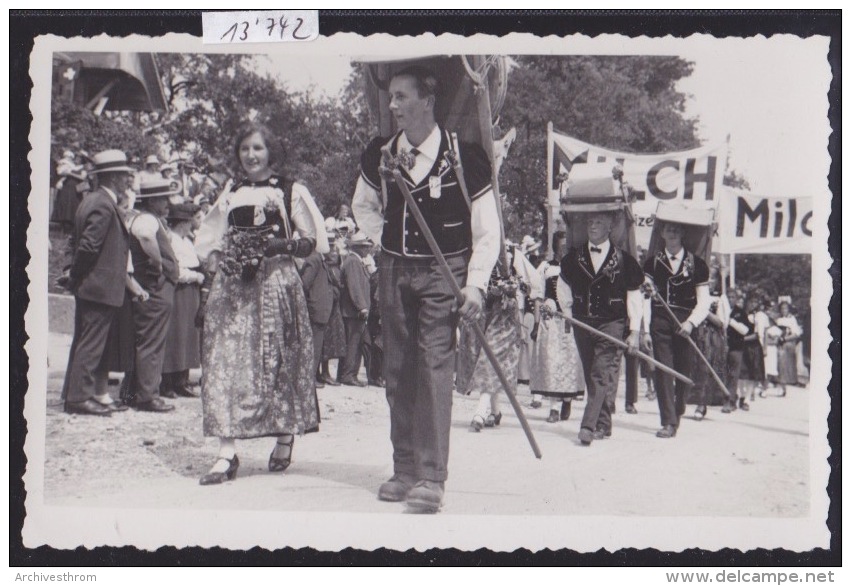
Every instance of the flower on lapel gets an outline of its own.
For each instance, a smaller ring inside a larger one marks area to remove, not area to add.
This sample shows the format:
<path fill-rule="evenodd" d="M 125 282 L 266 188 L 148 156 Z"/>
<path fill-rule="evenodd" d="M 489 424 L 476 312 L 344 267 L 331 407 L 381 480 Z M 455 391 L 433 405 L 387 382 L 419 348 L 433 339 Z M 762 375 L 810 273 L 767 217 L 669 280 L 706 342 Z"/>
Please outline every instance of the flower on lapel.
<path fill-rule="evenodd" d="M 617 275 L 620 271 L 620 268 L 618 262 L 617 263 L 618 255 L 613 253 L 611 257 L 602 269 L 603 274 L 610 279 L 613 284 Z"/>
<path fill-rule="evenodd" d="M 682 273 L 682 277 L 687 278 L 694 270 L 694 265 L 693 260 L 690 254 L 686 254 L 683 262 Z"/>
<path fill-rule="evenodd" d="M 275 177 L 271 177 L 269 180 L 269 184 L 274 187 L 278 185 L 278 179 Z"/>

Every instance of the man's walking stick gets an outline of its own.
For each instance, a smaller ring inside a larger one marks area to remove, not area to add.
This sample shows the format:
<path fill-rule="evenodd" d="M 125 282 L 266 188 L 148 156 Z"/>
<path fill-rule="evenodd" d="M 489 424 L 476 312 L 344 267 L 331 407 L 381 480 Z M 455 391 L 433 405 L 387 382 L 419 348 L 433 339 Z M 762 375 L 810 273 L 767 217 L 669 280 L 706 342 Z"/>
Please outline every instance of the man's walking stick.
<path fill-rule="evenodd" d="M 392 173 L 395 181 L 429 245 L 432 252 L 438 262 L 438 266 L 445 280 L 450 286 L 459 306 L 464 303 L 463 294 L 448 265 L 446 260 L 439 247 L 420 210 L 398 170 L 393 168 Z M 479 322 L 474 320 L 468 323 L 473 329 L 484 351 L 495 371 L 517 416 L 535 455 L 539 460 L 542 455 L 520 405 L 494 353 L 486 339 L 483 331 Z"/>
<path fill-rule="evenodd" d="M 730 398 L 730 393 L 721 379 L 707 359 L 700 350 L 694 340 L 689 336 L 684 336 L 704 364 L 708 369 L 712 377 L 727 398 Z M 657 302 L 663 306 L 671 319 L 680 328 L 682 328 L 682 324 L 678 319 L 676 315 L 666 301 L 661 296 L 658 291 L 654 287 L 653 297 Z"/>
<path fill-rule="evenodd" d="M 628 344 L 621 340 L 597 329 L 577 319 L 557 311 L 543 310 L 548 313 L 562 318 L 573 325 L 589 332 L 610 342 L 623 349 L 628 350 L 629 348 Z M 656 360 L 647 354 L 636 349 L 632 354 L 650 364 L 656 368 L 682 381 L 691 386 L 694 385 L 694 381 L 675 370 Z"/>

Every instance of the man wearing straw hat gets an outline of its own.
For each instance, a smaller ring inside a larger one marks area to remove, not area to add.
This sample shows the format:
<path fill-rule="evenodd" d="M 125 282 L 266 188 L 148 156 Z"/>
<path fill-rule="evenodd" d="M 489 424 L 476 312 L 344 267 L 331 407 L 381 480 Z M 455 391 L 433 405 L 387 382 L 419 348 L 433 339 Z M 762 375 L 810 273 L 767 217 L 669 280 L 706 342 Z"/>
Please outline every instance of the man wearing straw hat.
<path fill-rule="evenodd" d="M 346 354 L 339 367 L 337 381 L 343 384 L 359 387 L 365 387 L 366 383 L 358 379 L 357 375 L 360 368 L 363 342 L 371 304 L 369 276 L 364 260 L 373 245 L 366 235 L 357 231 L 347 241 L 350 252 L 345 258 L 342 265 L 340 309 L 343 317 L 346 335 Z"/>
<path fill-rule="evenodd" d="M 394 475 L 379 488 L 378 497 L 386 501 L 404 501 L 417 512 L 436 513 L 442 505 L 448 460 L 455 350 L 455 332 L 459 316 L 473 320 L 480 314 L 491 271 L 500 252 L 500 224 L 491 182 L 491 165 L 483 149 L 474 143 L 456 143 L 453 136 L 437 124 L 434 107 L 439 94 L 437 77 L 425 67 L 410 66 L 396 72 L 389 82 L 390 109 L 399 130 L 393 137 L 375 137 L 361 157 L 361 172 L 351 206 L 359 227 L 383 249 L 377 262 L 385 351 L 386 393 L 390 410 Z M 380 168 L 387 167 L 386 155 L 390 155 L 415 200 L 461 290 L 464 302 L 455 312 L 454 291 L 442 275 L 429 244 L 396 183 L 383 181 Z M 452 154 L 456 156 L 463 171 L 456 172 Z"/>
<path fill-rule="evenodd" d="M 118 196 L 130 187 L 133 169 L 128 166 L 125 154 L 118 150 L 108 150 L 94 155 L 92 173 L 98 174 L 99 188 L 82 200 L 76 212 L 72 243 L 73 258 L 70 269 L 68 287 L 75 295 L 75 326 L 63 390 L 65 412 L 85 415 L 108 416 L 114 411 L 123 410 L 110 399 L 107 389 L 108 372 L 104 357 L 110 327 L 124 301 L 129 247 L 127 231 L 118 204 Z"/>
<path fill-rule="evenodd" d="M 134 301 L 133 316 L 136 335 L 135 359 L 128 399 L 131 406 L 140 411 L 163 412 L 174 410 L 174 406 L 165 403 L 159 395 L 167 333 L 174 300 L 174 293 L 179 274 L 179 267 L 164 220 L 169 211 L 169 197 L 182 192 L 178 181 L 161 178 L 142 182 L 137 199 L 137 206 L 140 213 L 130 223 L 130 244 L 135 278 L 151 297 L 145 301 Z"/>

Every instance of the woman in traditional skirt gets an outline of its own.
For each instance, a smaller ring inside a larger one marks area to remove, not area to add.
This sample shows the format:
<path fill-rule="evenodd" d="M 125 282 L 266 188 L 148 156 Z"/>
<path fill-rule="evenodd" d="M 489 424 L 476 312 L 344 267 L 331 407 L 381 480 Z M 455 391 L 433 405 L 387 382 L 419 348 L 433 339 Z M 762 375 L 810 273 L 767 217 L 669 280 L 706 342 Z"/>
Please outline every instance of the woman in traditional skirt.
<path fill-rule="evenodd" d="M 198 321 L 203 323 L 202 342 L 202 403 L 204 435 L 220 438 L 219 456 L 209 472 L 200 479 L 200 484 L 216 484 L 235 478 L 239 464 L 235 449 L 235 438 L 277 437 L 268 465 L 270 472 L 283 471 L 290 465 L 295 435 L 318 430 L 318 409 L 316 397 L 312 334 L 306 300 L 293 257 L 306 257 L 316 248 L 321 254 L 329 251 L 322 218 L 307 188 L 272 171 L 283 159 L 279 141 L 263 126 L 251 124 L 240 130 L 235 143 L 235 153 L 247 177 L 221 196 L 205 218 L 196 238 L 196 251 L 207 260 L 208 273 L 203 286 Z"/>
<path fill-rule="evenodd" d="M 199 396 L 189 388 L 189 370 L 200 366 L 200 342 L 199 329 L 195 324 L 194 319 L 200 304 L 200 286 L 205 280 L 194 245 L 189 236 L 192 229 L 196 207 L 190 203 L 171 206 L 167 220 L 170 230 L 171 245 L 177 259 L 179 268 L 178 282 L 175 290 L 173 307 L 166 337 L 166 348 L 162 371 L 162 378 L 159 395 L 169 398 Z"/>
<path fill-rule="evenodd" d="M 326 255 L 326 263 L 330 277 L 333 295 L 332 312 L 327 326 L 323 343 L 323 352 L 316 381 L 332 386 L 339 386 L 340 384 L 330 372 L 329 360 L 341 360 L 346 351 L 346 339 L 344 325 L 340 307 L 341 288 L 342 284 L 341 267 L 341 259 L 338 246 L 333 244 L 330 250 Z M 328 233 L 329 239 L 332 233 Z M 337 235 L 336 231 L 332 234 Z"/>
<path fill-rule="evenodd" d="M 720 281 L 717 269 L 711 270 L 709 284 L 711 304 L 707 319 L 696 328 L 692 336 L 701 352 L 708 361 L 716 374 L 723 380 L 725 376 L 728 355 L 727 332 L 731 309 L 728 299 L 720 289 Z M 694 416 L 695 420 L 702 420 L 707 414 L 708 404 L 719 404 L 724 401 L 714 401 L 713 397 L 723 396 L 723 392 L 719 389 L 716 381 L 696 352 L 692 352 L 692 368 L 694 384 L 689 393 L 697 404 Z"/>
<path fill-rule="evenodd" d="M 532 352 L 530 389 L 534 394 L 548 397 L 550 403 L 547 421 L 551 423 L 567 420 L 571 412 L 571 402 L 580 392 L 578 381 L 583 378 L 574 337 L 567 322 L 552 312 L 557 312 L 572 316 L 571 307 L 561 307 L 558 302 L 556 292 L 557 281 L 560 274 L 560 261 L 567 248 L 566 243 L 566 234 L 562 231 L 558 231 L 553 234 L 552 246 L 553 258 L 541 264 L 538 270 L 544 283 L 544 309 L 540 314 L 540 322 L 535 325 L 535 342 Z"/>
<path fill-rule="evenodd" d="M 738 408 L 744 410 L 750 409 L 746 400 L 748 394 L 753 395 L 755 387 L 761 382 L 764 376 L 764 356 L 761 344 L 756 330 L 758 320 L 754 317 L 760 303 L 756 297 L 752 296 L 747 298 L 743 309 L 739 300 L 731 312 L 730 321 L 730 328 L 736 330 L 732 333 L 728 329 L 728 340 L 730 344 L 730 356 L 734 355 L 734 348 L 741 346 L 740 353 L 741 361 L 728 361 L 728 368 L 737 368 L 738 379 L 737 390 L 728 385 L 731 394 L 736 390 L 738 395 Z M 734 404 L 731 409 L 735 408 Z"/>
<path fill-rule="evenodd" d="M 776 318 L 776 326 L 782 330 L 782 334 L 778 342 L 778 383 L 780 387 L 780 396 L 785 397 L 787 384 L 798 385 L 797 358 L 797 345 L 800 340 L 802 331 L 794 315 L 792 315 L 789 303 L 784 301 L 779 306 L 780 315 Z M 764 391 L 759 395 L 764 396 Z"/>

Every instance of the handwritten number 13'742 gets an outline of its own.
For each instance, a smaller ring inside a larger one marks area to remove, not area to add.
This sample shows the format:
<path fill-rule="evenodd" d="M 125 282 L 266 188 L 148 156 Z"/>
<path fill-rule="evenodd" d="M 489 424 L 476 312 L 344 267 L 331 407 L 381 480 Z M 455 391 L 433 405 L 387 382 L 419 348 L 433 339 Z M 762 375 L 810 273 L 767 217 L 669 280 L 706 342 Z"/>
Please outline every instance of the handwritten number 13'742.
<path fill-rule="evenodd" d="M 241 21 L 233 24 L 219 39 L 223 40 L 230 35 L 229 43 L 235 40 L 243 41 L 247 41 L 250 24 L 248 21 Z M 274 33 L 275 29 L 279 29 L 279 37 L 282 41 L 286 30 L 291 27 L 290 23 L 283 15 L 279 19 L 269 18 L 264 19 L 266 22 L 267 36 L 271 37 Z M 309 38 L 309 36 L 299 36 L 298 32 L 304 22 L 302 18 L 296 18 L 296 23 L 292 30 L 291 36 L 295 40 L 304 40 Z M 261 20 L 256 18 L 255 26 L 260 26 Z"/>

